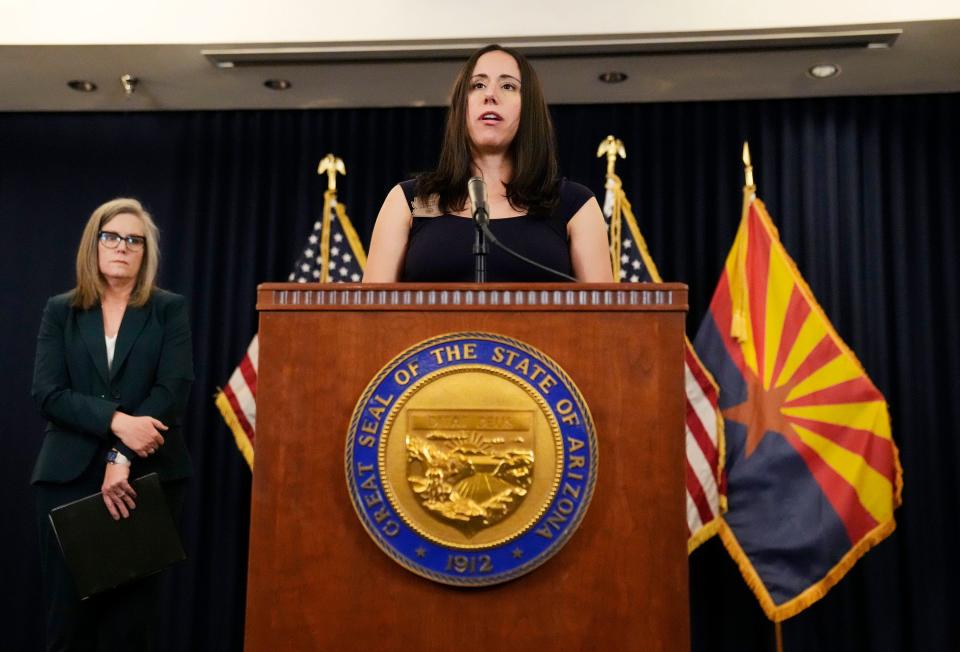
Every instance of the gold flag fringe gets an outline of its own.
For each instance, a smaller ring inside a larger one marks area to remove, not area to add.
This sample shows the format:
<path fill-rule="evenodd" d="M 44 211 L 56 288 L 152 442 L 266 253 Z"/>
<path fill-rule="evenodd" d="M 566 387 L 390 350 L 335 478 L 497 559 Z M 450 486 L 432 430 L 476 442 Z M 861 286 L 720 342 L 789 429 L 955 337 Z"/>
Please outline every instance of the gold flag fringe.
<path fill-rule="evenodd" d="M 215 403 L 219 410 L 224 420 L 232 433 L 238 448 L 252 471 L 254 464 L 254 452 L 252 443 L 240 423 L 229 401 L 224 392 L 221 389 L 216 396 Z"/>
<path fill-rule="evenodd" d="M 825 596 L 829 590 L 839 582 L 863 555 L 893 532 L 896 528 L 896 522 L 892 519 L 880 524 L 848 551 L 834 567 L 820 580 L 789 601 L 776 605 L 727 523 L 722 520 L 717 532 L 726 549 L 737 565 L 746 583 L 756 596 L 765 615 L 773 622 L 781 622 L 796 615 Z"/>

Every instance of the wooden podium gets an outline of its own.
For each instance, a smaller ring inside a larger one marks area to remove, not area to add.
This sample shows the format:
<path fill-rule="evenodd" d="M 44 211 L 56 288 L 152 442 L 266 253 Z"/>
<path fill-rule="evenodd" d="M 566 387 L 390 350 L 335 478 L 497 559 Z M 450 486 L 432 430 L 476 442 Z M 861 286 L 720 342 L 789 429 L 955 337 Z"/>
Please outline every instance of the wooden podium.
<path fill-rule="evenodd" d="M 260 339 L 256 452 L 252 499 L 245 642 L 247 652 L 282 650 L 635 650 L 681 652 L 689 649 L 689 616 L 685 510 L 684 337 L 687 289 L 681 284 L 379 285 L 264 284 L 259 287 Z M 596 425 L 599 465 L 594 497 L 579 528 L 559 553 L 528 574 L 503 584 L 480 588 L 459 588 L 436 583 L 408 571 L 384 554 L 365 531 L 351 503 L 344 471 L 345 436 L 356 402 L 379 370 L 402 351 L 430 337 L 460 331 L 485 331 L 520 340 L 542 351 L 564 369 L 583 394 Z"/>

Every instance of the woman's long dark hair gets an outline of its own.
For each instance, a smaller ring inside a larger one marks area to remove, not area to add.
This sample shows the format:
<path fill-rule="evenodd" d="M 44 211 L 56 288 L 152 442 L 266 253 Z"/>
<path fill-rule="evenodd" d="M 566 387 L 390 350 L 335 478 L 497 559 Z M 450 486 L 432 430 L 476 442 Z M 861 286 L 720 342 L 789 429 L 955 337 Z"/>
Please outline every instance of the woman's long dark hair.
<path fill-rule="evenodd" d="M 416 179 L 415 194 L 421 201 L 428 202 L 432 196 L 438 196 L 438 208 L 443 212 L 455 212 L 463 210 L 467 200 L 467 183 L 472 174 L 472 150 L 467 125 L 467 103 L 473 71 L 479 58 L 486 53 L 499 50 L 511 55 L 517 62 L 521 77 L 521 111 L 518 129 L 508 151 L 513 167 L 513 177 L 506 185 L 507 199 L 514 208 L 527 210 L 529 214 L 549 213 L 558 202 L 558 167 L 555 136 L 550 116 L 537 75 L 525 57 L 516 50 L 498 45 L 489 45 L 475 52 L 460 71 L 453 90 L 438 167 L 434 171 L 423 174 Z"/>

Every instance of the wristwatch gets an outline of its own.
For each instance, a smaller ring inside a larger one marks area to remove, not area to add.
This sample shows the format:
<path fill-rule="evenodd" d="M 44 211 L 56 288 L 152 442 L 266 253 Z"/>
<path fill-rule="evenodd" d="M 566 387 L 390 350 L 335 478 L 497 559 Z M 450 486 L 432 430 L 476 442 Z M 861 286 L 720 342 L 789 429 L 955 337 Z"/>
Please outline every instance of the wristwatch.
<path fill-rule="evenodd" d="M 121 452 L 114 448 L 107 452 L 106 457 L 107 464 L 119 464 L 129 466 L 131 465 L 131 461 Z"/>

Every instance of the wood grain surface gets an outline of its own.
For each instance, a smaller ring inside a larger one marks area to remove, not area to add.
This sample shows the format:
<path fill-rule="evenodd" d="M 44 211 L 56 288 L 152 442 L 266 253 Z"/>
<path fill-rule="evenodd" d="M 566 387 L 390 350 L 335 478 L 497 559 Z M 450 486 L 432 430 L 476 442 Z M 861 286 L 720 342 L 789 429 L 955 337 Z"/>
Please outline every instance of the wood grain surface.
<path fill-rule="evenodd" d="M 246 624 L 246 650 L 496 650 L 540 648 L 566 650 L 658 650 L 682 652 L 690 648 L 684 477 L 683 341 L 686 295 L 682 285 L 675 309 L 571 310 L 410 311 L 331 309 L 271 310 L 261 293 L 257 440 L 252 502 Z M 480 330 L 520 339 L 554 359 L 582 391 L 596 424 L 600 465 L 595 494 L 580 528 L 558 554 L 530 574 L 504 584 L 485 588 L 454 588 L 423 579 L 390 560 L 369 537 L 352 507 L 345 478 L 344 449 L 347 428 L 357 400 L 376 373 L 395 356 L 423 340 L 445 333 Z"/>

